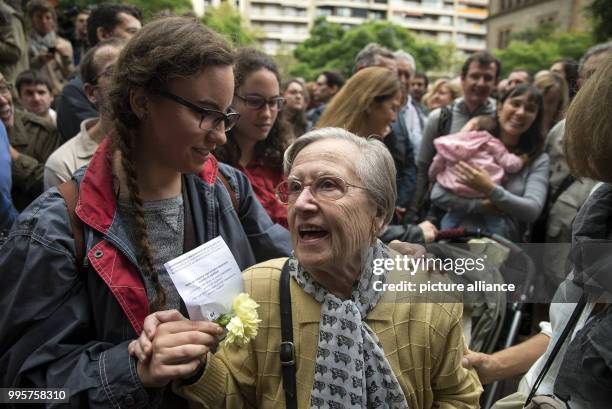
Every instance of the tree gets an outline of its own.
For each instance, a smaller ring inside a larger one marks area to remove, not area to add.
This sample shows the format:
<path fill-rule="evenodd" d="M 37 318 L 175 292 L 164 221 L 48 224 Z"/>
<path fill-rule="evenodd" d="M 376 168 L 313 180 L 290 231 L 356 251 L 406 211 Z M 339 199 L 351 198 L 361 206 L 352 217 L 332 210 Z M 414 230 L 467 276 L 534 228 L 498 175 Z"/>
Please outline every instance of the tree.
<path fill-rule="evenodd" d="M 225 36 L 234 46 L 239 47 L 250 46 L 256 43 L 258 34 L 257 31 L 247 27 L 241 15 L 238 10 L 228 3 L 223 3 L 216 7 L 207 7 L 205 14 L 202 20 L 205 25 Z"/>
<path fill-rule="evenodd" d="M 153 16 L 161 12 L 169 11 L 176 14 L 180 14 L 193 11 L 193 6 L 191 0 L 131 0 L 127 1 L 107 0 L 111 3 L 124 3 L 136 6 L 142 10 L 144 19 L 147 20 Z M 64 0 L 60 2 L 60 9 L 65 11 L 72 7 L 84 8 L 90 6 L 95 5 L 100 3 L 100 1 L 90 0 Z"/>
<path fill-rule="evenodd" d="M 548 69 L 556 61 L 562 58 L 571 58 L 577 60 L 594 44 L 594 40 L 590 32 L 571 32 L 571 33 L 551 31 L 549 26 L 543 28 L 515 34 L 514 39 L 506 49 L 496 51 L 495 53 L 502 63 L 502 76 L 506 76 L 515 68 L 525 69 L 534 74 L 538 71 Z"/>
<path fill-rule="evenodd" d="M 291 71 L 291 75 L 303 77 L 308 80 L 313 80 L 323 70 L 337 70 L 347 77 L 351 75 L 355 58 L 360 50 L 369 43 L 376 42 L 392 50 L 402 49 L 413 55 L 418 62 L 418 69 L 424 71 L 436 66 L 441 62 L 440 47 L 436 44 L 415 38 L 407 29 L 386 21 L 369 21 L 361 25 L 345 29 L 341 25 L 329 22 L 322 17 L 316 20 L 310 32 L 310 37 L 295 48 L 294 55 L 298 62 Z"/>
<path fill-rule="evenodd" d="M 593 35 L 597 43 L 598 42 L 604 42 L 612 38 L 612 0 L 593 0 L 591 4 L 587 6 L 586 10 L 592 21 L 593 25 Z"/>

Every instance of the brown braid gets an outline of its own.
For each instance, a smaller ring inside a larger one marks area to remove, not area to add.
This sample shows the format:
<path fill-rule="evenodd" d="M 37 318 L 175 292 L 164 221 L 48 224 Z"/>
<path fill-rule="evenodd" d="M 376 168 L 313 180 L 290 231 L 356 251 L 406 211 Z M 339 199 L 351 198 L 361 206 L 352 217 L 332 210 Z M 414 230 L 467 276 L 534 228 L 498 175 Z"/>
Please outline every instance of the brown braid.
<path fill-rule="evenodd" d="M 190 78 L 205 68 L 215 66 L 231 66 L 234 60 L 233 52 L 222 38 L 193 18 L 165 17 L 149 22 L 128 42 L 118 58 L 113 74 L 113 85 L 108 97 L 114 125 L 112 136 L 113 148 L 121 153 L 121 167 L 125 173 L 133 214 L 136 224 L 138 262 L 144 274 L 150 278 L 154 284 L 156 295 L 151 305 L 151 311 L 165 308 L 167 295 L 154 268 L 154 249 L 149 240 L 143 209 L 143 202 L 140 196 L 137 173 L 133 165 L 133 152 L 139 149 L 136 141 L 146 141 L 146 135 L 140 135 L 143 119 L 138 118 L 131 106 L 130 95 L 138 89 L 143 90 L 149 96 L 154 96 L 167 88 L 169 82 L 177 78 Z"/>
<path fill-rule="evenodd" d="M 121 154 L 121 166 L 124 170 L 131 203 L 131 211 L 136 223 L 136 233 L 135 237 L 140 238 L 138 245 L 139 250 L 138 255 L 138 262 L 143 273 L 150 278 L 154 285 L 156 296 L 150 306 L 151 311 L 163 310 L 166 304 L 167 295 L 165 289 L 160 285 L 158 274 L 154 267 L 154 252 L 148 237 L 148 231 L 144 216 L 143 202 L 140 196 L 136 170 L 133 166 L 132 153 L 132 142 L 133 138 L 117 137 L 114 141 L 118 150 Z M 121 130 L 130 136 L 131 132 L 127 129 Z"/>

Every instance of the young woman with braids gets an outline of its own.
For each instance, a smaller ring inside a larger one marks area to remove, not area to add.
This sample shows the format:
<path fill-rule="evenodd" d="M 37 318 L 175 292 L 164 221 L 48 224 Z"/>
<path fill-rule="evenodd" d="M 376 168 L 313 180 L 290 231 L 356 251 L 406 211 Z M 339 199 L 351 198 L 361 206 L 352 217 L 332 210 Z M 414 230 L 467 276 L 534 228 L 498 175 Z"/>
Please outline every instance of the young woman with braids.
<path fill-rule="evenodd" d="M 276 199 L 275 188 L 283 180 L 282 171 L 282 163 L 284 151 L 293 139 L 293 132 L 286 118 L 278 113 L 284 108 L 286 100 L 280 96 L 280 75 L 274 61 L 264 53 L 250 48 L 239 49 L 234 69 L 235 81 L 235 92 L 232 106 L 241 114 L 240 120 L 228 134 L 227 144 L 218 147 L 216 153 L 218 159 L 240 170 L 247 175 L 258 198 L 274 222 L 287 227 L 287 208 Z"/>
<path fill-rule="evenodd" d="M 234 95 L 233 54 L 225 42 L 194 19 L 171 17 L 150 22 L 127 44 L 115 66 L 112 91 L 108 97 L 115 129 L 99 148 L 87 168 L 78 170 L 74 176 L 78 190 L 76 216 L 82 226 L 84 249 L 77 244 L 66 202 L 56 187 L 48 190 L 21 214 L 0 254 L 0 267 L 3 283 L 0 287 L 0 386 L 68 388 L 71 407 L 180 407 L 171 391 L 165 387 L 170 376 L 192 373 L 200 363 L 200 357 L 215 344 L 220 327 L 208 322 L 179 321 L 170 325 L 173 337 L 149 363 L 157 365 L 154 373 L 147 364 L 138 364 L 128 355 L 128 343 L 141 332 L 145 315 L 158 310 L 185 309 L 162 264 L 219 235 L 229 246 L 242 270 L 258 261 L 290 254 L 289 232 L 269 219 L 245 176 L 229 166 L 218 163 L 210 152 L 227 141 L 225 134 L 237 121 L 238 114 L 229 109 Z M 85 258 L 76 257 L 83 249 Z"/>

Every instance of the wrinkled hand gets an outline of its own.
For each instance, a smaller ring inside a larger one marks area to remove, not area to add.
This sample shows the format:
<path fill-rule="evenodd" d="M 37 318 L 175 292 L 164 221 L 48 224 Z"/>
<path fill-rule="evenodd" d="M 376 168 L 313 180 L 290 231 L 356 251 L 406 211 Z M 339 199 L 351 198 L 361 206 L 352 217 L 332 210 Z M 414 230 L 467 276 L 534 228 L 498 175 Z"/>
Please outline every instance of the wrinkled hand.
<path fill-rule="evenodd" d="M 402 242 L 397 240 L 393 240 L 388 245 L 390 248 L 403 255 L 414 257 L 420 257 L 426 253 L 426 251 L 424 247 L 420 245 L 406 242 Z"/>
<path fill-rule="evenodd" d="M 482 384 L 484 385 L 498 380 L 496 375 L 500 367 L 499 363 L 495 356 L 483 353 L 468 351 L 468 353 L 463 357 L 462 362 L 463 367 L 467 369 L 475 369 Z"/>
<path fill-rule="evenodd" d="M 223 334 L 223 329 L 217 324 L 206 321 L 191 321 L 175 310 L 154 312 L 145 319 L 142 335 L 128 346 L 128 353 L 138 358 L 137 369 L 138 375 L 144 387 L 162 387 L 168 384 L 172 380 L 192 375 L 205 361 L 207 352 L 218 344 L 217 336 Z"/>
<path fill-rule="evenodd" d="M 457 181 L 473 189 L 486 195 L 488 195 L 490 192 L 496 185 L 492 180 L 489 174 L 483 169 L 479 167 L 470 165 L 463 161 L 460 161 L 455 168 L 458 174 Z"/>
<path fill-rule="evenodd" d="M 438 232 L 438 230 L 436 226 L 429 221 L 425 221 L 417 225 L 422 230 L 423 234 L 424 240 L 427 243 L 433 242 Z"/>

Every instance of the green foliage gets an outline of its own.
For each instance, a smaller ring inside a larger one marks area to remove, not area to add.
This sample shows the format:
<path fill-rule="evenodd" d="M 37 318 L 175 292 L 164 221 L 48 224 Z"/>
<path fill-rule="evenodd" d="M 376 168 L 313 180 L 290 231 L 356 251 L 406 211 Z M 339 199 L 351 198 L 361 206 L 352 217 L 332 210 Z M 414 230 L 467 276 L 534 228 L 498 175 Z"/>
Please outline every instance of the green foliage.
<path fill-rule="evenodd" d="M 321 17 L 316 20 L 310 32 L 310 37 L 295 48 L 294 55 L 298 62 L 291 71 L 291 75 L 303 77 L 307 80 L 314 80 L 321 70 L 337 70 L 347 77 L 351 75 L 355 58 L 361 49 L 369 43 L 376 42 L 392 50 L 402 49 L 413 55 L 418 62 L 418 70 L 426 70 L 438 65 L 441 60 L 440 47 L 433 43 L 416 39 L 407 29 L 386 21 L 369 21 L 361 25 L 346 29 L 338 24 L 328 22 L 325 18 Z"/>
<path fill-rule="evenodd" d="M 142 10 L 145 21 L 149 19 L 153 16 L 161 12 L 169 11 L 179 15 L 193 10 L 191 0 L 128 0 L 130 1 L 106 0 L 110 3 L 124 3 L 136 6 Z M 76 6 L 80 8 L 84 8 L 93 5 L 99 4 L 101 1 L 89 0 L 64 0 L 60 2 L 60 9 L 65 10 L 72 6 Z"/>
<path fill-rule="evenodd" d="M 193 11 L 193 7 L 190 0 L 129 0 L 122 3 L 127 3 L 138 7 L 142 10 L 145 21 L 149 19 L 153 16 L 161 12 L 168 11 L 179 15 L 184 13 Z"/>
<path fill-rule="evenodd" d="M 205 25 L 225 36 L 235 47 L 251 46 L 256 42 L 257 36 L 257 32 L 247 27 L 241 15 L 238 10 L 228 3 L 223 3 L 217 7 L 207 7 L 205 15 L 202 21 Z"/>
<path fill-rule="evenodd" d="M 570 33 L 549 31 L 549 28 L 544 27 L 540 30 L 534 30 L 517 34 L 515 38 L 522 39 L 512 41 L 506 49 L 502 50 L 497 50 L 495 53 L 502 63 L 502 76 L 507 76 L 513 69 L 518 68 L 526 69 L 533 74 L 540 70 L 547 69 L 557 60 L 564 58 L 570 58 L 579 60 L 586 50 L 595 43 L 591 33 L 585 32 L 578 32 Z"/>
<path fill-rule="evenodd" d="M 591 17 L 593 28 L 593 35 L 597 43 L 604 42 L 612 39 L 612 0 L 593 0 L 591 4 L 586 8 L 587 14 Z"/>

